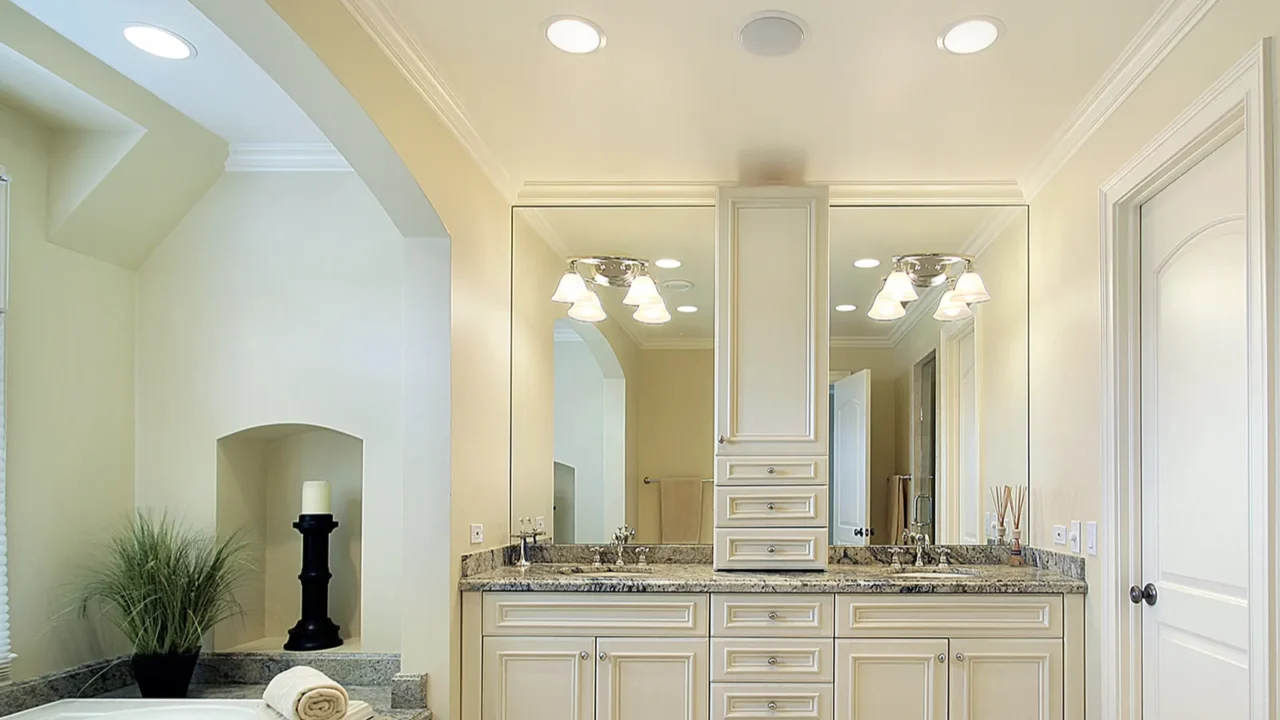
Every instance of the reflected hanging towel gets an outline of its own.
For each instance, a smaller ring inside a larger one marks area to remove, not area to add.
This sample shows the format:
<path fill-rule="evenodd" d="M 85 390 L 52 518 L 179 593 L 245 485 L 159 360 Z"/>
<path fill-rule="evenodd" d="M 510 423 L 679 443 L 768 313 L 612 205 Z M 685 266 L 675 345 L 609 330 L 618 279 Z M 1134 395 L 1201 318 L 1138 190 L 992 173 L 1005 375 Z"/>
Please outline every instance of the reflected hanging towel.
<path fill-rule="evenodd" d="M 702 508 L 703 480 L 696 478 L 663 478 L 659 483 L 661 528 L 662 544 L 695 544 L 699 542 L 702 522 Z"/>
<path fill-rule="evenodd" d="M 910 475 L 893 475 L 888 478 L 889 488 L 888 510 L 889 534 L 888 544 L 895 545 L 903 543 L 902 534 L 907 527 L 907 514 L 909 502 L 910 486 Z"/>
<path fill-rule="evenodd" d="M 269 706 L 290 720 L 343 720 L 347 713 L 349 700 L 348 694 L 342 686 L 314 668 L 299 665 L 272 678 L 262 697 Z"/>

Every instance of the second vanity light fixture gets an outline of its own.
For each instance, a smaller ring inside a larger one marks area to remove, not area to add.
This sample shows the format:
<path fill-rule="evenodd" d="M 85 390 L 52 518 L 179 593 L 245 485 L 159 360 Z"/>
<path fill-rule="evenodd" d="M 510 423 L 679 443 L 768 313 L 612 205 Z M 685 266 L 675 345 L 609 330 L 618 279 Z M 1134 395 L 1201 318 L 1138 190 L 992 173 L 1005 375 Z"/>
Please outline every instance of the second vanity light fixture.
<path fill-rule="evenodd" d="M 636 321 L 647 324 L 661 324 L 671 321 L 671 316 L 653 278 L 648 273 L 648 261 L 635 258 L 615 256 L 572 258 L 552 297 L 553 302 L 569 303 L 568 317 L 585 322 L 599 322 L 607 317 L 596 291 L 596 287 L 627 288 L 622 304 L 636 307 L 632 316 Z"/>
<path fill-rule="evenodd" d="M 897 256 L 893 258 L 893 270 L 886 278 L 868 313 L 868 317 L 881 321 L 895 320 L 906 315 L 904 304 L 920 299 L 916 288 L 947 287 L 932 317 L 940 321 L 962 320 L 972 316 L 971 305 L 986 302 L 991 298 L 980 275 L 973 268 L 973 258 L 968 256 L 931 253 Z"/>

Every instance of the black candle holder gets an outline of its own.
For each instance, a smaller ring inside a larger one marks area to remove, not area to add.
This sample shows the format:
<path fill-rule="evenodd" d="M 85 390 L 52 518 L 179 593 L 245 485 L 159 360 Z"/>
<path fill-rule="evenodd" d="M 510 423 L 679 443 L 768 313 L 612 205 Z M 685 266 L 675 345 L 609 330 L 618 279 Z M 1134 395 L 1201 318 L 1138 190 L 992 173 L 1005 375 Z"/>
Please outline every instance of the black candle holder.
<path fill-rule="evenodd" d="M 329 536 L 339 524 L 331 514 L 302 514 L 292 526 L 300 532 L 303 539 L 301 572 L 298 576 L 301 584 L 301 618 L 293 628 L 288 631 L 288 639 L 283 647 L 290 651 L 317 651 L 341 646 L 344 642 L 339 636 L 339 626 L 328 617 L 328 586 L 332 576 L 329 570 Z"/>

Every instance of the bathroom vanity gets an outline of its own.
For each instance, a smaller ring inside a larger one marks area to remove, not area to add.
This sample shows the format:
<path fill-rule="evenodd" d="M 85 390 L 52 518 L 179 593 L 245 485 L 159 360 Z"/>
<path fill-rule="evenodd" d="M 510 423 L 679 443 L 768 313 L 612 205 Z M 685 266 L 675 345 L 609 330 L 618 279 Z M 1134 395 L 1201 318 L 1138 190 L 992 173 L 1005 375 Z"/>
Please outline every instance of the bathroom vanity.
<path fill-rule="evenodd" d="M 716 572 L 711 565 L 656 565 L 628 568 L 533 564 L 530 568 L 505 567 L 463 579 L 463 717 L 467 720 L 741 720 L 785 718 L 793 720 L 947 720 L 1080 720 L 1083 716 L 1083 582 L 1048 570 L 977 564 L 953 568 L 834 564 L 825 572 Z"/>

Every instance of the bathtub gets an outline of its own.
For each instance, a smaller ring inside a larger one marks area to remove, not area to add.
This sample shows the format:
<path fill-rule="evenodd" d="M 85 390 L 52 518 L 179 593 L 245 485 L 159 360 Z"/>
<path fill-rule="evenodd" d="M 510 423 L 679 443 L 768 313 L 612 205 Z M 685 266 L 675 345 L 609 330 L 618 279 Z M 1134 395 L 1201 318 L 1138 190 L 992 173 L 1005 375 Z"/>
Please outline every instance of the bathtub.
<path fill-rule="evenodd" d="M 107 720 L 282 720 L 281 716 L 272 710 L 261 700 L 149 700 L 127 699 L 86 699 L 82 700 L 64 700 L 8 716 L 6 720 L 78 720 L 84 718 Z"/>

